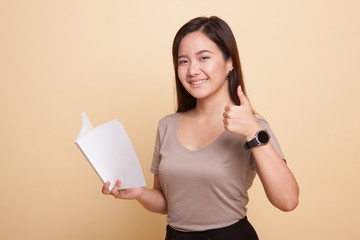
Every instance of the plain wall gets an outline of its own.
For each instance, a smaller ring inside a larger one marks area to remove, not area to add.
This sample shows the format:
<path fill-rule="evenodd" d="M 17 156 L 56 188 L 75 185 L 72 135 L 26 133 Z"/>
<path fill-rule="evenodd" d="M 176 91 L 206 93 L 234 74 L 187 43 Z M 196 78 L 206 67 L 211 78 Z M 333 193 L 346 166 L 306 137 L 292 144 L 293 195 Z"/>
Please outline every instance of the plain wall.
<path fill-rule="evenodd" d="M 294 212 L 286 213 L 277 210 L 268 201 L 257 177 L 250 192 L 249 217 L 261 239 L 271 240 L 288 239 L 294 240 L 313 239 L 360 239 L 359 205 L 360 133 L 360 2 L 355 0 L 239 1 L 171 0 L 156 1 L 34 0 L 0 0 L 0 239 L 87 239 L 100 239 L 149 240 L 164 239 L 166 216 L 147 212 L 135 201 L 118 200 L 101 194 L 102 183 L 74 143 L 81 127 L 81 111 L 86 111 L 94 126 L 119 118 L 127 130 L 140 160 L 148 187 L 152 187 L 153 176 L 149 173 L 158 119 L 175 110 L 171 44 L 176 31 L 186 22 L 194 17 L 217 15 L 227 21 L 236 36 L 250 100 L 257 111 L 270 122 L 301 188 L 300 204 Z"/>

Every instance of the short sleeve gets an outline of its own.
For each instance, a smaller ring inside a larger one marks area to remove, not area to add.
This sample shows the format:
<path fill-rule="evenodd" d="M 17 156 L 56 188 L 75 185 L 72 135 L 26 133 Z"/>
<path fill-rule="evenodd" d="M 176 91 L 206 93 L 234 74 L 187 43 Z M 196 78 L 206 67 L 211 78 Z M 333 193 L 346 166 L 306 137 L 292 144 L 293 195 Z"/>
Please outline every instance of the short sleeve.
<path fill-rule="evenodd" d="M 155 146 L 154 151 L 152 163 L 151 167 L 150 172 L 157 175 L 159 174 L 159 166 L 161 158 L 161 154 L 160 150 L 161 148 L 161 144 L 159 128 L 158 128 L 156 136 Z"/>
<path fill-rule="evenodd" d="M 261 118 L 257 118 L 257 120 L 261 127 L 269 132 L 270 136 L 270 142 L 280 156 L 281 158 L 285 160 L 285 157 L 282 151 L 279 143 L 275 135 L 272 131 L 270 125 L 265 119 Z"/>

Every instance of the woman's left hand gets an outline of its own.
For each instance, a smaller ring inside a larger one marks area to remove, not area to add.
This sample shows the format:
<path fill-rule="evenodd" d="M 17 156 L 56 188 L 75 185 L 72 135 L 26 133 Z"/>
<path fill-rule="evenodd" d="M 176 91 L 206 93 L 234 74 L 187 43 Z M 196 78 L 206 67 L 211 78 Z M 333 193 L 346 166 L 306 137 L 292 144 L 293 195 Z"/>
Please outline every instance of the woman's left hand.
<path fill-rule="evenodd" d="M 223 114 L 224 128 L 228 131 L 245 137 L 247 141 L 251 140 L 255 135 L 258 130 L 261 130 L 261 126 L 257 122 L 254 116 L 253 111 L 251 105 L 249 101 L 242 91 L 241 86 L 238 86 L 237 93 L 240 100 L 240 106 L 234 105 L 227 105 Z"/>

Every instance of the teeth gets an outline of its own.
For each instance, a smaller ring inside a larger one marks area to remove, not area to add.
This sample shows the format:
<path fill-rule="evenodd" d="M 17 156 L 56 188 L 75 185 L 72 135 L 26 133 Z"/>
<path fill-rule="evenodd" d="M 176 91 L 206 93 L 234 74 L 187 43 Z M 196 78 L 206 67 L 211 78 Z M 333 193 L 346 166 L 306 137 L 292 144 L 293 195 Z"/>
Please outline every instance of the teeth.
<path fill-rule="evenodd" d="M 200 80 L 195 82 L 191 82 L 192 85 L 195 85 L 200 84 L 208 80 L 206 79 L 202 80 Z"/>

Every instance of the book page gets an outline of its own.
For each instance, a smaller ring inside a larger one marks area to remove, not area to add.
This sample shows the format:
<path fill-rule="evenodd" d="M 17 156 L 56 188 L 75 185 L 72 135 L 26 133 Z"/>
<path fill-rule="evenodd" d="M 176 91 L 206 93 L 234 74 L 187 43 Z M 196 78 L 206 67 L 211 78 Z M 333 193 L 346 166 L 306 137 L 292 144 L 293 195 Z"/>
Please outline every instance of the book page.
<path fill-rule="evenodd" d="M 145 186 L 145 182 L 141 168 L 136 153 L 126 132 L 121 123 L 118 119 L 109 122 L 95 128 L 93 128 L 85 113 L 83 113 L 83 128 L 79 135 L 78 139 L 75 141 L 76 143 L 95 170 L 103 182 L 109 181 L 111 182 L 110 189 L 114 186 L 118 178 L 122 179 L 121 189 Z"/>

